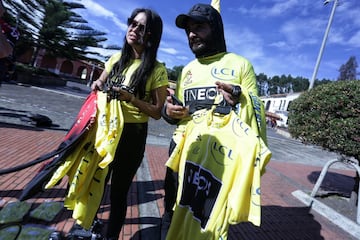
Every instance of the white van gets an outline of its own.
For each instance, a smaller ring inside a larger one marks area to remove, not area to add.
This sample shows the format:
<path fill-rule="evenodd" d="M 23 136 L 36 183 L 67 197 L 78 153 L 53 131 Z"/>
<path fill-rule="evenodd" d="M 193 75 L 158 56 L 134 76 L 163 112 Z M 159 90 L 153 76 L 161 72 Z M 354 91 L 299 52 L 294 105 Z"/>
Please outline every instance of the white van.
<path fill-rule="evenodd" d="M 275 113 L 276 114 L 282 118 L 278 120 L 276 120 L 276 123 L 278 127 L 283 127 L 287 128 L 288 126 L 288 111 L 278 110 L 276 110 Z"/>

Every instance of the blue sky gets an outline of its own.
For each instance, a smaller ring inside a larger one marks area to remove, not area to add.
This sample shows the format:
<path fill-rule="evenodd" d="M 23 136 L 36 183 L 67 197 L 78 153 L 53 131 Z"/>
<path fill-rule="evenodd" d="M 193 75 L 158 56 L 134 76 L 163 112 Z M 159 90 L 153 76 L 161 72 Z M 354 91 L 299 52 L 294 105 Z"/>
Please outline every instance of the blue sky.
<path fill-rule="evenodd" d="M 334 2 L 324 5 L 322 0 L 220 0 L 221 12 L 224 24 L 226 42 L 228 51 L 234 52 L 247 58 L 253 63 L 256 74 L 264 73 L 269 77 L 276 75 L 289 74 L 295 77 L 299 76 L 311 79 Z M 106 32 L 108 40 L 103 45 L 122 45 L 123 40 L 126 29 L 126 21 L 133 9 L 137 7 L 148 7 L 157 11 L 162 18 L 164 23 L 163 35 L 158 54 L 159 61 L 164 62 L 168 68 L 181 65 L 185 65 L 194 58 L 188 46 L 185 32 L 175 26 L 175 17 L 181 13 L 187 13 L 190 8 L 200 1 L 190 0 L 131 0 L 126 1 L 114 0 L 97 1 L 93 0 L 72 0 L 79 1 L 87 8 L 79 12 L 89 23 L 95 29 Z M 338 70 L 342 64 L 346 63 L 350 56 L 355 56 L 359 65 L 358 72 L 360 72 L 360 0 L 339 0 L 324 50 L 317 75 L 318 79 L 325 79 L 336 80 L 339 74 Z M 208 0 L 201 3 L 210 3 L 212 0 Z"/>

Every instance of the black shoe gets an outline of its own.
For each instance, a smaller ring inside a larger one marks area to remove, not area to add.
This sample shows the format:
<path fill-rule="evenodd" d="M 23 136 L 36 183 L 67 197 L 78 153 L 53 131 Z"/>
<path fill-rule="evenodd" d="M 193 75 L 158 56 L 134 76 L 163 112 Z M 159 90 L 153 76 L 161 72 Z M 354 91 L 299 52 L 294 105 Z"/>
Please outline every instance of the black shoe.
<path fill-rule="evenodd" d="M 90 231 L 95 234 L 101 234 L 102 232 L 102 230 L 104 225 L 102 221 L 100 219 L 96 218 L 95 219 L 91 227 L 90 226 Z"/>
<path fill-rule="evenodd" d="M 72 228 L 67 236 L 66 240 L 91 240 L 93 235 L 91 231 L 89 230 L 84 229 L 83 227 L 78 224 L 75 224 Z"/>
<path fill-rule="evenodd" d="M 64 237 L 62 233 L 57 231 L 53 232 L 50 234 L 50 235 L 48 240 L 60 240 L 64 239 Z"/>

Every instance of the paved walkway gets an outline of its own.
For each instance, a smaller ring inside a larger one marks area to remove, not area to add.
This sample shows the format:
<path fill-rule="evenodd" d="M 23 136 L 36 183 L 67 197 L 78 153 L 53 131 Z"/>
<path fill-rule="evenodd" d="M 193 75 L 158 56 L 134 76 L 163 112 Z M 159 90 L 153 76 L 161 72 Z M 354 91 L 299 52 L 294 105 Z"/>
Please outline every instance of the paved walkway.
<path fill-rule="evenodd" d="M 325 208 L 318 212 L 300 199 L 306 199 L 314 184 L 314 176 L 318 176 L 321 167 L 296 163 L 282 162 L 272 158 L 262 179 L 262 224 L 260 228 L 247 223 L 235 225 L 230 228 L 229 240 L 246 239 L 284 239 L 288 240 L 297 239 L 328 239 L 332 240 L 339 239 L 360 239 L 359 227 L 351 220 L 338 223 L 327 216 L 337 216 L 322 213 L 332 210 Z M 158 239 L 159 231 L 158 227 L 163 210 L 163 181 L 165 173 L 164 165 L 167 158 L 168 138 L 150 135 L 148 139 L 144 160 L 134 180 L 128 196 L 128 210 L 125 224 L 119 239 L 131 239 L 135 240 Z M 2 120 L 10 116 L 0 111 L 0 169 L 9 168 L 25 163 L 55 149 L 62 140 L 66 132 L 52 129 L 38 128 Z M 16 201 L 29 180 L 35 175 L 41 165 L 39 164 L 20 171 L 3 175 L 0 175 L 0 208 L 12 201 Z M 69 231 L 74 222 L 69 211 L 63 210 L 51 223 L 37 222 L 28 217 L 24 219 L 24 223 L 33 223 L 44 224 L 65 234 Z M 62 201 L 65 192 L 66 184 L 65 180 L 55 188 L 39 194 L 29 200 L 35 207 L 42 202 L 50 200 L 55 201 Z M 337 169 L 328 175 L 337 181 L 348 183 L 350 178 L 354 175 L 353 171 Z M 102 202 L 98 217 L 106 224 L 109 211 L 109 199 L 106 197 Z M 3 104 L 5 98 L 0 98 Z M 338 217 L 344 220 L 343 215 Z"/>

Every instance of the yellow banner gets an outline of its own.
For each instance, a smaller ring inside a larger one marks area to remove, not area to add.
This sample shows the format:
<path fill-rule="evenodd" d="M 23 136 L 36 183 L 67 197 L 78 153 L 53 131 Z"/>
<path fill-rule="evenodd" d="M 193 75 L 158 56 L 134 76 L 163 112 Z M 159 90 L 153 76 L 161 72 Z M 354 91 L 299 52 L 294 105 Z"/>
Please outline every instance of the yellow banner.
<path fill-rule="evenodd" d="M 220 0 L 212 0 L 211 2 L 211 6 L 214 8 L 220 13 Z"/>

